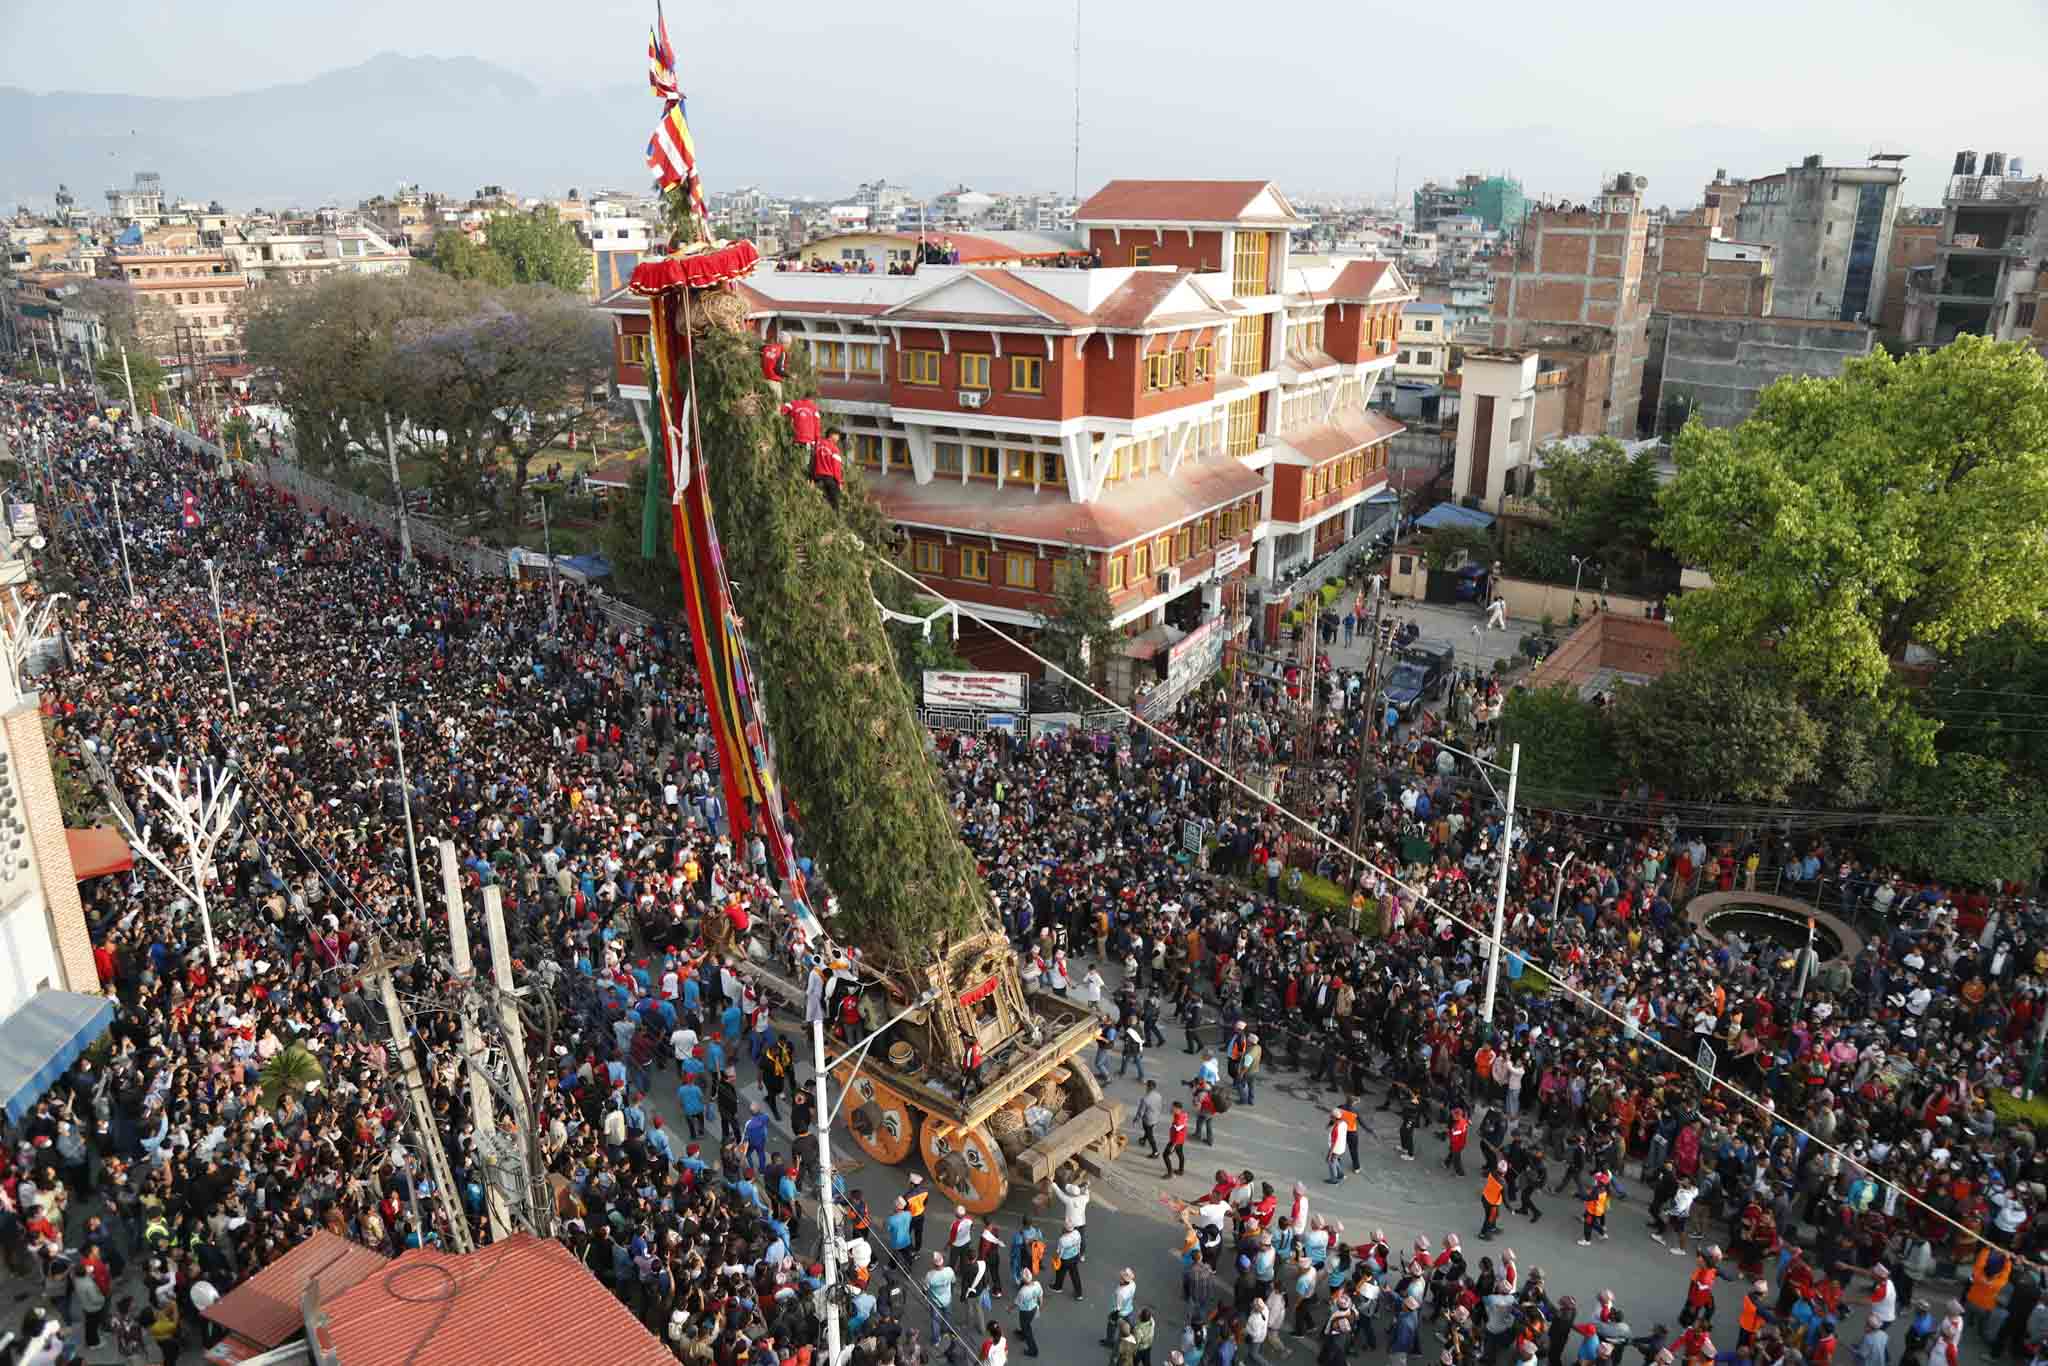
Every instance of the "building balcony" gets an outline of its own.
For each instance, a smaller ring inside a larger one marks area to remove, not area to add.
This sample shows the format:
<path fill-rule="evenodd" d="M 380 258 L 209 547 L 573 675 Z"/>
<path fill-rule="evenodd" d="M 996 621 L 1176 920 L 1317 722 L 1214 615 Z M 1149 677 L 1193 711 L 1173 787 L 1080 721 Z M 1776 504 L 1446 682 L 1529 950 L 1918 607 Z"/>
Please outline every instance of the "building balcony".
<path fill-rule="evenodd" d="M 1524 495 L 1512 495 L 1502 497 L 1499 510 L 1505 516 L 1536 523 L 1549 524 L 1555 520 L 1552 512 L 1533 497 Z"/>
<path fill-rule="evenodd" d="M 1944 203 L 1948 205 L 1961 204 L 1981 205 L 1994 204 L 2021 205 L 2048 201 L 2048 177 L 2039 176 L 2024 180 L 2005 177 L 1963 176 L 1950 179 Z"/>
<path fill-rule="evenodd" d="M 1936 283 L 1937 296 L 1941 298 L 1988 301 L 1996 297 L 1998 290 L 1998 276 L 1994 274 L 1967 275 L 1961 278 L 1949 277 Z"/>

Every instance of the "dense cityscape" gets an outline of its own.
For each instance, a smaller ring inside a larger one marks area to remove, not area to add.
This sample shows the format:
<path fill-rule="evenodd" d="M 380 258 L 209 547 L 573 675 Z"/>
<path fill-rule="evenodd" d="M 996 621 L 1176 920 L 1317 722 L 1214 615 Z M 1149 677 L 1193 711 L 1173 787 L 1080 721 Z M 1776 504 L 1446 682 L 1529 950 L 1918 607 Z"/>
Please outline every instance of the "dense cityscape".
<path fill-rule="evenodd" d="M 2048 913 L 2048 183 L 2028 146 L 1807 152 L 1668 186 L 1624 166 L 1550 189 L 1500 163 L 1333 191 L 1259 178 L 1083 177 L 1079 34 L 1071 190 L 977 189 L 895 146 L 846 147 L 848 164 L 899 168 L 820 198 L 707 177 L 682 94 L 691 60 L 658 9 L 646 48 L 646 187 L 404 184 L 348 203 L 255 207 L 135 164 L 0 205 L 0 803 L 0 1366 L 209 1362 L 259 1366 L 1001 1366 L 1024 1357 L 1128 1366 L 1565 1366 L 1936 1366 L 2048 1359 Z"/>

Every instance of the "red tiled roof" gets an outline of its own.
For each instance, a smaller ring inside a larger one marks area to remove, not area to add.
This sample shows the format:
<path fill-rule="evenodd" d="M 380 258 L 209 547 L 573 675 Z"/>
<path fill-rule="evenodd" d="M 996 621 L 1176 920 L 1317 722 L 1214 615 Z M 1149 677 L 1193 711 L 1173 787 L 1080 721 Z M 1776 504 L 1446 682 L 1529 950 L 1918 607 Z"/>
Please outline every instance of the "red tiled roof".
<path fill-rule="evenodd" d="M 915 233 L 854 229 L 843 233 L 834 233 L 805 244 L 806 248 L 840 237 L 869 237 L 914 244 L 922 240 L 943 246 L 949 243 L 959 254 L 961 264 L 996 261 L 1055 259 L 1062 255 L 1079 256 L 1086 250 L 1079 245 L 1060 246 L 1049 243 L 1034 249 L 967 232 L 934 230 L 926 233 L 922 239 Z"/>
<path fill-rule="evenodd" d="M 1064 488 L 1034 494 L 1028 486 L 997 489 L 985 482 L 940 478 L 920 487 L 909 475 L 869 475 L 867 486 L 890 521 L 965 533 L 1079 545 L 1104 551 L 1170 527 L 1257 492 L 1265 486 L 1265 476 L 1233 459 L 1187 464 L 1172 476 L 1156 475 L 1107 487 L 1096 503 L 1071 503 Z"/>
<path fill-rule="evenodd" d="M 735 287 L 747 303 L 751 314 L 771 313 L 778 314 L 838 314 L 858 316 L 876 316 L 888 310 L 892 305 L 880 302 L 863 302 L 778 299 L 740 282 Z M 788 272 L 801 275 L 810 272 Z M 833 276 L 824 278 L 845 278 Z"/>
<path fill-rule="evenodd" d="M 1072 327 L 1087 326 L 1093 321 L 1089 314 L 1073 307 L 1057 296 L 1006 273 L 998 272 L 977 272 L 973 277 L 1056 321 Z"/>
<path fill-rule="evenodd" d="M 542 1361 L 549 1366 L 675 1366 L 675 1357 L 608 1291 L 603 1288 L 558 1241 L 519 1234 L 464 1256 L 427 1249 L 405 1252 L 385 1270 L 324 1304 L 329 1320 L 328 1344 L 348 1366 L 501 1366 Z"/>
<path fill-rule="evenodd" d="M 1405 430 L 1404 424 L 1375 412 L 1349 413 L 1341 421 L 1281 437 L 1285 444 L 1314 464 L 1348 454 L 1365 446 L 1377 443 Z"/>
<path fill-rule="evenodd" d="M 1113 180 L 1076 209 L 1075 222 L 1104 221 L 1189 223 L 1238 222 L 1252 202 L 1271 185 L 1263 181 L 1177 180 Z"/>
<path fill-rule="evenodd" d="M 1332 283 L 1326 295 L 1335 300 L 1362 302 L 1370 300 L 1374 288 L 1385 274 L 1392 263 L 1384 260 L 1356 260 L 1348 263 Z"/>
<path fill-rule="evenodd" d="M 1155 321 L 1154 312 L 1182 281 L 1195 272 L 1137 271 L 1094 310 L 1094 320 L 1100 326 L 1111 328 L 1136 328 Z M 1173 320 L 1200 321 L 1215 314 L 1177 315 Z"/>
<path fill-rule="evenodd" d="M 309 1281 L 318 1277 L 323 1302 L 329 1301 L 384 1267 L 388 1260 L 384 1254 L 318 1228 L 302 1242 L 203 1311 L 206 1318 L 268 1350 L 299 1336 L 304 1331 L 300 1297 Z"/>

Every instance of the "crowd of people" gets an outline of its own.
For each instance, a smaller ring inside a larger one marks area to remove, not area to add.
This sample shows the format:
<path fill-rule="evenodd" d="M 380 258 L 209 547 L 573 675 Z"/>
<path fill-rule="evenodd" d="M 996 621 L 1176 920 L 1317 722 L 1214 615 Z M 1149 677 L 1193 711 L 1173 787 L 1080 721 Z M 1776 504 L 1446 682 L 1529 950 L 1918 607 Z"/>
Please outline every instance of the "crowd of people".
<path fill-rule="evenodd" d="M 1180 1035 L 1198 1082 L 1183 1099 L 1150 1086 L 1135 1118 L 1170 1173 L 1278 1068 L 1297 1069 L 1334 1101 L 1305 1163 L 1336 1185 L 1360 1171 L 1360 1134 L 1393 1111 L 1403 1157 L 1440 1125 L 1446 1164 L 1480 1206 L 1465 1235 L 1359 1239 L 1248 1173 L 1224 1173 L 1186 1209 L 1182 1330 L 1157 1346 L 1166 1360 L 1262 1364 L 1290 1336 L 1331 1358 L 1374 1346 L 1454 1364 L 1573 1359 L 1830 1361 L 1838 1339 L 1863 1363 L 1953 1361 L 1967 1317 L 2016 1357 L 2048 1334 L 2040 1289 L 2044 1168 L 2034 1127 L 1995 1112 L 2042 1020 L 2048 936 L 2021 888 L 1965 894 L 1856 868 L 1883 924 L 1858 950 L 1814 967 L 1768 941 L 1703 937 L 1674 905 L 1680 888 L 1740 885 L 1752 850 L 1630 809 L 1595 817 L 1517 810 L 1500 1009 L 1478 1010 L 1501 811 L 1456 748 L 1487 756 L 1496 693 L 1478 680 L 1398 727 L 1342 675 L 1317 688 L 1307 744 L 1299 685 L 1250 667 L 1173 711 L 1174 739 L 938 733 L 934 753 L 1028 981 L 1100 1006 L 1105 1073 Z M 768 1002 L 722 964 L 717 947 L 749 934 L 789 961 L 805 948 L 759 843 L 732 840 L 686 641 L 615 621 L 596 598 L 467 577 L 421 560 L 402 568 L 388 543 L 152 434 L 114 433 L 61 394 L 0 390 L 0 428 L 51 444 L 49 566 L 71 576 L 63 658 L 39 686 L 60 754 L 106 771 L 140 818 L 144 767 L 209 764 L 239 787 L 241 815 L 209 893 L 213 946 L 190 898 L 148 870 L 82 884 L 102 982 L 121 1002 L 110 1045 L 85 1056 L 17 1127 L 0 1197 L 0 1240 L 11 1270 L 46 1283 L 10 1351 L 68 1334 L 80 1349 L 174 1363 L 215 1332 L 200 1311 L 318 1227 L 393 1253 L 483 1228 L 491 1175 L 460 1070 L 439 910 L 415 896 L 414 844 L 433 886 L 434 841 L 453 841 L 465 894 L 500 889 L 517 973 L 545 988 L 534 1032 L 548 1069 L 535 1126 L 557 1235 L 683 1361 L 802 1361 L 821 1336 L 800 1157 L 763 1119 L 787 1095 L 797 1136 L 817 1122 Z M 1586 1240 L 1636 1236 L 1689 1259 L 1667 1306 L 1576 1300 L 1506 1251 L 1468 1264 L 1458 1239 L 1562 1210 Z M 925 1270 L 864 1207 L 850 1334 L 860 1366 L 918 1362 L 954 1320 L 923 1322 L 941 1294 L 983 1296 L 996 1253 Z M 1041 1301 L 1034 1243 L 1078 1297 L 1082 1241 L 1004 1236 L 1017 1310 Z M 1153 1362 L 1155 1318 L 1117 1279 L 1105 1343 L 1114 1359 Z M 385 945 L 422 947 L 394 972 L 415 1036 L 393 1040 L 364 961 Z M 1350 884 L 1353 834 L 1382 861 L 1336 909 L 1304 904 L 1305 874 Z M 1212 769 L 1270 776 L 1306 824 L 1284 818 Z M 270 1084 L 265 1066 L 290 1049 L 315 1058 L 319 1084 Z M 438 1132 L 458 1191 L 437 1191 L 411 1130 Z M 413 1114 L 399 1080 L 402 1048 L 423 1060 L 432 1114 Z M 673 1086 L 685 1133 L 670 1132 L 647 1098 Z M 1701 1053 L 1758 1105 L 1702 1085 Z M 1966 1306 L 1921 1289 L 1948 1276 L 1970 1283 Z M 1353 781 L 1363 761 L 1374 787 L 1355 833 Z M 1009 1346 L 991 1318 L 979 1354 L 998 1362 Z M 111 502 L 119 485 L 126 527 L 126 571 Z M 222 579 L 217 624 L 205 563 Z"/>

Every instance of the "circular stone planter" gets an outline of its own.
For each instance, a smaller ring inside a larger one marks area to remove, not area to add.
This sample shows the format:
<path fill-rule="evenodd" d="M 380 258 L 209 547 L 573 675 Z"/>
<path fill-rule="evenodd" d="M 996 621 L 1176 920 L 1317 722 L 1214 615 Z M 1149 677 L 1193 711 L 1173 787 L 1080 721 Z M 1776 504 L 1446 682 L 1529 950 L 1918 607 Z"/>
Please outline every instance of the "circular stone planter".
<path fill-rule="evenodd" d="M 1853 960 L 1865 946 L 1865 935 L 1838 917 L 1815 908 L 1811 903 L 1793 898 L 1746 891 L 1715 892 L 1695 897 L 1686 907 L 1686 918 L 1695 928 L 1712 937 L 1721 937 L 1708 923 L 1732 913 L 1747 912 L 1770 918 L 1782 927 L 1783 934 L 1770 937 L 1790 948 L 1803 945 L 1806 920 L 1811 917 L 1816 925 L 1816 952 L 1821 962 L 1842 958 Z M 1839 948 L 1830 954 L 1825 942 L 1830 936 Z"/>

